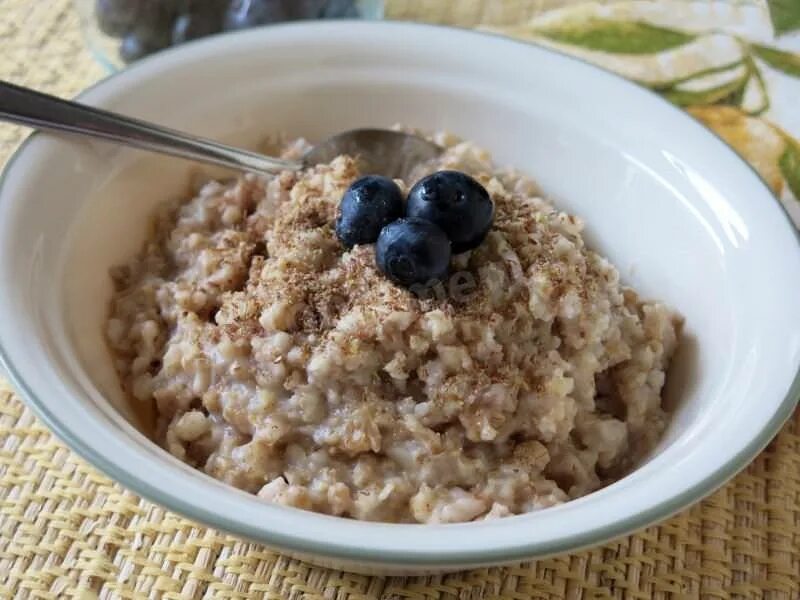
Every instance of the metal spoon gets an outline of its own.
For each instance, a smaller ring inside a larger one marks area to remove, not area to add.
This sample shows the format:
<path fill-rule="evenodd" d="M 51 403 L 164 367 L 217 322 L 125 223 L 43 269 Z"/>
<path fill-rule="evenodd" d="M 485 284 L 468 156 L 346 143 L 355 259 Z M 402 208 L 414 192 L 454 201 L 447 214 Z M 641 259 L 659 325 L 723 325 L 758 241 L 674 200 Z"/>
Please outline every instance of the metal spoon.
<path fill-rule="evenodd" d="M 300 160 L 286 160 L 266 156 L 75 102 L 65 100 L 6 82 L 0 81 L 0 119 L 44 130 L 74 133 L 102 139 L 146 150 L 228 167 L 241 171 L 273 174 L 285 170 L 295 171 L 306 167 L 329 162 L 338 155 L 347 154 L 358 157 L 362 172 L 392 177 L 405 177 L 415 165 L 435 158 L 441 154 L 442 148 L 418 136 L 384 129 L 358 129 L 346 131 L 328 138 L 308 151 Z"/>

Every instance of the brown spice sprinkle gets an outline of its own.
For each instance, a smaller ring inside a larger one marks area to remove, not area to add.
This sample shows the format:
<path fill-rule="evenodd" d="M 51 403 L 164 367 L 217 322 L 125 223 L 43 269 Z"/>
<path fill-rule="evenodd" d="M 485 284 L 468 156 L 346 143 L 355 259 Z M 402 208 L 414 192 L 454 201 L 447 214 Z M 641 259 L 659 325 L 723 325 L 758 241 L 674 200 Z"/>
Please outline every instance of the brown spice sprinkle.
<path fill-rule="evenodd" d="M 583 245 L 581 220 L 557 210 L 538 195 L 534 182 L 515 171 L 496 169 L 485 151 L 442 134 L 436 140 L 448 148 L 439 162 L 421 168 L 415 179 L 435 169 L 460 169 L 483 183 L 495 204 L 495 225 L 481 247 L 453 258 L 451 279 L 419 296 L 386 280 L 376 267 L 371 244 L 344 250 L 333 233 L 338 203 L 347 186 L 359 176 L 355 161 L 347 156 L 302 172 L 266 178 L 247 176 L 230 183 L 210 182 L 190 201 L 165 205 L 141 254 L 114 273 L 116 289 L 107 330 L 122 382 L 136 403 L 154 403 L 160 418 L 156 438 L 168 451 L 209 474 L 269 501 L 352 518 L 404 522 L 444 522 L 491 518 L 541 509 L 586 494 L 623 475 L 655 445 L 668 418 L 660 403 L 665 372 L 678 341 L 681 319 L 662 304 L 645 302 L 621 284 L 613 266 Z M 290 154 L 303 149 L 300 141 L 287 148 Z M 399 183 L 407 190 L 414 180 Z"/>

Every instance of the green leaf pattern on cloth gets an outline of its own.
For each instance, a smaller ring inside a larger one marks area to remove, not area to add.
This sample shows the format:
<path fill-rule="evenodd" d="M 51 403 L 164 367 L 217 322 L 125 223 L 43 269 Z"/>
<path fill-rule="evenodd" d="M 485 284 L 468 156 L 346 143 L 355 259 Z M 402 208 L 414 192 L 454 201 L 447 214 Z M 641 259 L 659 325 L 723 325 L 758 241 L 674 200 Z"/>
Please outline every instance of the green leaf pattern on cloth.
<path fill-rule="evenodd" d="M 771 20 L 774 28 L 777 35 L 800 29 L 800 0 L 766 0 L 769 7 Z"/>
<path fill-rule="evenodd" d="M 734 104 L 741 101 L 741 97 L 747 84 L 748 80 L 747 75 L 717 86 L 702 90 L 687 90 L 673 89 L 664 91 L 662 95 L 672 102 L 680 106 L 706 105 L 709 104 Z"/>
<path fill-rule="evenodd" d="M 785 131 L 783 122 L 773 113 L 776 77 L 792 81 L 785 89 L 781 81 L 781 110 L 790 110 L 787 122 L 795 122 L 791 132 L 798 137 L 798 121 L 793 116 L 791 96 L 800 79 L 800 29 L 800 0 L 744 0 L 736 3 L 714 0 L 703 2 L 620 0 L 600 2 L 562 2 L 555 8 L 543 10 L 527 24 L 493 28 L 493 30 L 523 39 L 551 45 L 626 76 L 660 94 L 673 103 L 694 113 L 702 108 L 705 123 L 714 129 L 724 128 L 730 143 L 755 166 L 790 210 L 800 228 L 800 196 L 800 141 Z M 741 19 L 730 18 L 724 26 L 717 25 L 738 10 Z M 800 93 L 796 93 L 796 111 L 800 114 Z M 782 37 L 768 42 L 771 30 Z M 756 134 L 755 121 L 762 123 L 760 134 Z M 726 49 L 712 57 L 713 50 Z M 703 19 L 696 15 L 707 10 Z"/>
<path fill-rule="evenodd" d="M 540 35 L 551 40 L 567 44 L 579 46 L 592 50 L 614 53 L 633 54 L 647 54 L 656 53 L 682 46 L 694 40 L 695 36 L 689 33 L 660 27 L 641 22 L 628 22 L 591 18 L 583 21 L 569 22 L 538 30 Z"/>
<path fill-rule="evenodd" d="M 800 199 L 800 143 L 793 139 L 788 139 L 785 149 L 779 160 L 779 165 L 782 173 L 787 183 L 795 198 Z"/>
<path fill-rule="evenodd" d="M 755 44 L 751 46 L 755 54 L 762 60 L 774 68 L 788 75 L 795 77 L 800 77 L 800 54 L 790 53 L 766 46 Z M 800 6 L 800 0 L 796 0 L 799 8 Z"/>

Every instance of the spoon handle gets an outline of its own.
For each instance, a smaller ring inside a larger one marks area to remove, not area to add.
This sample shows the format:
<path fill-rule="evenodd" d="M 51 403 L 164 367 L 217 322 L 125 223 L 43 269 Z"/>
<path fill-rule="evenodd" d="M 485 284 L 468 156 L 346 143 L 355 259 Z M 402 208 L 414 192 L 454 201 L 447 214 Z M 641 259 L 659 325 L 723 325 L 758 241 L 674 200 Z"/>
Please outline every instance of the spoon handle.
<path fill-rule="evenodd" d="M 0 119 L 38 129 L 79 134 L 115 142 L 137 148 L 228 167 L 243 171 L 273 174 L 285 170 L 299 170 L 303 165 L 298 161 L 282 160 L 243 150 L 93 107 L 65 100 L 6 82 L 0 81 Z"/>

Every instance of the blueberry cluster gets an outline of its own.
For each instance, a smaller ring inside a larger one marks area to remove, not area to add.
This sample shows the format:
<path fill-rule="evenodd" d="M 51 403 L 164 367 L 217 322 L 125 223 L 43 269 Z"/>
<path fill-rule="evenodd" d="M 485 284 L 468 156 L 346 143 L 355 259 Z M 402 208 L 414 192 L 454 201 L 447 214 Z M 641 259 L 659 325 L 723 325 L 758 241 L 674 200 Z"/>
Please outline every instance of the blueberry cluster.
<path fill-rule="evenodd" d="M 443 280 L 447 276 L 451 255 L 475 248 L 484 240 L 493 222 L 494 206 L 488 193 L 483 186 L 470 176 L 458 171 L 438 171 L 422 179 L 413 186 L 404 205 L 401 190 L 390 178 L 372 175 L 363 177 L 355 181 L 346 191 L 341 201 L 335 229 L 338 238 L 345 247 L 376 242 L 376 264 L 389 279 L 406 287 Z"/>
<path fill-rule="evenodd" d="M 358 13 L 355 0 L 96 0 L 95 9 L 96 19 L 101 30 L 111 36 L 121 38 L 120 55 L 125 62 L 130 62 L 166 47 L 219 32 L 241 29 L 278 22 L 304 19 L 357 17 Z"/>

